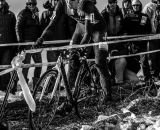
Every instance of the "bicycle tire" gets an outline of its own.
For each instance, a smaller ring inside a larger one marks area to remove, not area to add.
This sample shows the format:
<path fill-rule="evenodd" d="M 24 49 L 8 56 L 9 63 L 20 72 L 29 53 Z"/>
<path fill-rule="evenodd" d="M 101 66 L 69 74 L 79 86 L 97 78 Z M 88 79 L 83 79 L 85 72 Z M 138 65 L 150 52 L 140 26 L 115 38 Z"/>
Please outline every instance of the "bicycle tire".
<path fill-rule="evenodd" d="M 43 129 L 43 130 L 47 129 L 54 117 L 58 106 L 59 98 L 60 95 L 59 91 L 59 87 L 57 87 L 57 90 L 56 90 L 54 95 L 52 99 L 51 100 L 51 95 L 57 78 L 58 76 L 58 71 L 53 69 L 44 73 L 38 81 L 36 85 L 33 93 L 33 97 L 36 102 L 36 111 L 34 112 L 29 111 L 29 113 L 30 127 L 34 127 L 34 129 Z M 50 81 L 47 84 L 46 89 L 44 84 L 44 82 L 45 84 L 46 80 Z M 46 90 L 44 91 L 44 95 L 40 95 L 43 93 L 42 90 Z"/>
<path fill-rule="evenodd" d="M 89 69 L 85 69 L 82 75 L 79 83 L 80 83 L 77 88 L 78 88 L 75 93 L 77 94 L 74 96 L 77 101 L 78 105 L 78 109 L 80 107 L 86 108 L 92 106 L 96 106 L 97 108 L 101 106 L 103 103 L 103 102 L 105 95 L 100 83 L 100 75 L 98 71 L 95 63 L 91 63 L 89 66 L 90 69 L 88 70 Z M 90 70 L 90 73 L 89 71 Z"/>

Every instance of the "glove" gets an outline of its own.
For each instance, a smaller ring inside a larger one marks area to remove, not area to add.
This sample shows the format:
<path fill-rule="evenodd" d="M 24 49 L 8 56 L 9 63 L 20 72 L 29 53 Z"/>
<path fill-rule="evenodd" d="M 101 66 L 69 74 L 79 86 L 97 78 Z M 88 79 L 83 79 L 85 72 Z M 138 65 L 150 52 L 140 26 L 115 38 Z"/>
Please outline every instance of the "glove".
<path fill-rule="evenodd" d="M 44 41 L 42 37 L 40 37 L 40 39 L 39 37 L 35 43 L 36 46 L 41 46 L 43 42 Z"/>

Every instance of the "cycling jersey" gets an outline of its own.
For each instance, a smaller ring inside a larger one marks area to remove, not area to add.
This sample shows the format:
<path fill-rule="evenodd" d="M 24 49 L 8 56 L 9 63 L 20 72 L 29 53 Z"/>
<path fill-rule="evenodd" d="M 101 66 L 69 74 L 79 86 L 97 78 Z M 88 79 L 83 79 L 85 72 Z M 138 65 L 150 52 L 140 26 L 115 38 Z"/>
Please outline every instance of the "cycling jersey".
<path fill-rule="evenodd" d="M 57 24 L 62 14 L 67 14 L 65 15 L 69 16 L 75 20 L 79 23 L 83 25 L 86 30 L 84 32 L 90 35 L 92 33 L 95 31 L 99 31 L 102 32 L 104 31 L 105 23 L 101 15 L 98 10 L 95 6 L 94 2 L 91 1 L 93 0 L 80 0 L 79 7 L 77 10 L 71 9 L 68 7 L 65 0 L 60 0 L 57 5 L 55 9 L 55 14 L 53 16 L 49 25 L 45 30 L 41 36 L 43 38 L 45 38 L 49 32 L 53 30 Z"/>

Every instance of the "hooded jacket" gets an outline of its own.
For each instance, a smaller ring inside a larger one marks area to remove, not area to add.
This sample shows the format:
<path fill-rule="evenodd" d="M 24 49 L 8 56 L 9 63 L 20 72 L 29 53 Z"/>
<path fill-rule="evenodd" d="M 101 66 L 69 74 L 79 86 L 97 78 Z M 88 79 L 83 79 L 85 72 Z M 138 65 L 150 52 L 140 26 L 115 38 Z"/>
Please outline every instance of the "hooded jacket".
<path fill-rule="evenodd" d="M 67 5 L 65 1 L 66 0 L 59 0 L 55 8 L 54 12 L 51 17 L 50 19 L 50 23 L 49 24 L 45 29 L 42 34 L 41 37 L 42 38 L 45 40 L 58 40 L 69 39 L 73 36 L 72 35 L 74 32 L 76 24 L 76 21 L 67 16 L 73 15 L 72 14 L 67 8 Z"/>
<path fill-rule="evenodd" d="M 121 11 L 118 5 L 116 8 L 116 12 L 114 13 L 111 12 L 109 8 L 109 6 L 107 6 L 101 13 L 106 23 L 107 27 L 106 30 L 107 28 L 107 32 L 108 36 L 115 36 L 122 35 L 123 31 L 122 32 L 123 28 L 122 24 L 123 22 L 123 16 Z"/>
<path fill-rule="evenodd" d="M 4 6 L 0 11 L 0 35 L 1 33 L 0 39 L 0 43 L 4 44 L 5 43 L 15 43 L 17 41 L 16 38 L 15 28 L 16 22 L 16 18 L 14 13 L 9 10 L 9 6 L 7 2 L 6 2 Z"/>
<path fill-rule="evenodd" d="M 18 42 L 31 41 L 36 41 L 39 36 L 40 36 L 41 32 L 41 28 L 39 22 L 38 9 L 37 7 L 33 13 L 26 5 L 26 8 L 24 9 L 18 14 L 17 19 L 16 27 L 16 31 Z"/>

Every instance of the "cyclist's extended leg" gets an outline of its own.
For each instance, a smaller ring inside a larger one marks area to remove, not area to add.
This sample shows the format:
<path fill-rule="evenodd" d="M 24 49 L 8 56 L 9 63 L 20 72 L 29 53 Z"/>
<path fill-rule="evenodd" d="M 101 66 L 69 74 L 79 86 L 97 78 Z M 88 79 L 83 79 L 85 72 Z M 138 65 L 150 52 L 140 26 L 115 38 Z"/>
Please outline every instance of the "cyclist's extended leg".
<path fill-rule="evenodd" d="M 118 58 L 120 59 L 116 59 L 115 62 L 115 83 L 123 83 L 124 79 L 123 75 L 124 77 L 124 73 L 127 63 L 125 58 Z"/>
<path fill-rule="evenodd" d="M 99 46 L 96 46 L 95 49 L 95 61 L 96 59 L 97 68 L 99 72 L 100 76 L 100 80 L 102 88 L 103 88 L 106 95 L 106 100 L 112 100 L 111 97 L 111 88 L 110 75 L 108 69 L 108 64 L 106 59 L 108 55 L 108 52 L 105 50 L 103 50 L 99 49 Z"/>

